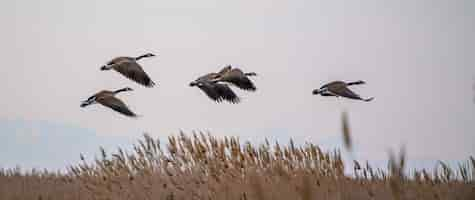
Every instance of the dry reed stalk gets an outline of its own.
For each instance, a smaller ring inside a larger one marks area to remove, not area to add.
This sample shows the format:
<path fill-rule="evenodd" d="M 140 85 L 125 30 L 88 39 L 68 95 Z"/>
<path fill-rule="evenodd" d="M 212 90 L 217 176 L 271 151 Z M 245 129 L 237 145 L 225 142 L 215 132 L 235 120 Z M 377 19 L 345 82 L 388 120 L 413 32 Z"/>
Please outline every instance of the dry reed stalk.
<path fill-rule="evenodd" d="M 471 170 L 472 174 L 471 179 L 472 182 L 475 181 L 475 160 L 473 156 L 470 156 L 469 160 L 471 165 Z"/>

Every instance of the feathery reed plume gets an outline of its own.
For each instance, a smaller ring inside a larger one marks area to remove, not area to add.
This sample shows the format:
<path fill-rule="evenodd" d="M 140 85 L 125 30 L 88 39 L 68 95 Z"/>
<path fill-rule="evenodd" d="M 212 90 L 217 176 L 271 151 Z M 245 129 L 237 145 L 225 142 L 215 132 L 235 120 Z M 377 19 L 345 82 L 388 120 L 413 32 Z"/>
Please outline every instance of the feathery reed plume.
<path fill-rule="evenodd" d="M 445 163 L 439 160 L 438 163 L 442 169 L 441 176 L 443 182 L 445 183 L 449 183 L 452 179 L 453 174 L 454 174 L 451 168 Z"/>
<path fill-rule="evenodd" d="M 406 156 L 404 147 L 403 146 L 400 150 L 399 155 L 398 153 L 399 158 L 396 158 L 396 157 L 392 151 L 389 152 L 389 170 L 390 174 L 389 181 L 390 186 L 393 197 L 397 200 L 403 199 L 404 191 L 403 193 L 404 181 L 404 171 Z"/>
<path fill-rule="evenodd" d="M 445 163 L 438 163 L 436 170 L 432 172 L 425 169 L 413 172 L 413 177 L 404 175 L 406 161 L 404 149 L 397 156 L 390 152 L 389 167 L 388 171 L 377 168 L 373 169 L 367 161 L 365 166 L 354 160 L 354 177 L 345 173 L 345 166 L 340 151 L 336 150 L 325 151 L 316 145 L 307 142 L 303 146 L 293 141 L 283 145 L 266 140 L 263 144 L 255 145 L 248 141 L 242 142 L 236 137 L 227 137 L 221 138 L 200 132 L 195 133 L 189 136 L 181 132 L 176 136 L 169 136 L 167 146 L 161 147 L 160 141 L 146 134 L 129 151 L 119 148 L 114 152 L 106 152 L 103 147 L 99 149 L 100 154 L 95 160 L 88 162 L 84 155 L 80 155 L 81 162 L 77 165 L 68 167 L 68 171 L 64 173 L 36 170 L 26 171 L 19 168 L 7 169 L 0 169 L 0 199 L 69 199 L 73 200 L 92 199 L 105 200 L 152 199 L 288 199 L 373 199 L 402 199 L 406 197 L 413 199 L 473 199 L 472 192 L 475 163 L 473 158 L 459 166 L 458 173 Z"/>
<path fill-rule="evenodd" d="M 474 82 L 472 86 L 473 95 L 472 99 L 475 104 L 475 79 Z"/>
<path fill-rule="evenodd" d="M 343 139 L 344 145 L 347 150 L 351 152 L 352 150 L 352 142 L 350 130 L 349 124 L 348 115 L 346 111 L 345 111 L 343 112 L 342 113 L 341 121 L 342 125 L 342 129 Z"/>
<path fill-rule="evenodd" d="M 472 174 L 471 179 L 472 182 L 475 181 L 475 160 L 473 156 L 470 156 L 469 161 L 470 161 Z"/>

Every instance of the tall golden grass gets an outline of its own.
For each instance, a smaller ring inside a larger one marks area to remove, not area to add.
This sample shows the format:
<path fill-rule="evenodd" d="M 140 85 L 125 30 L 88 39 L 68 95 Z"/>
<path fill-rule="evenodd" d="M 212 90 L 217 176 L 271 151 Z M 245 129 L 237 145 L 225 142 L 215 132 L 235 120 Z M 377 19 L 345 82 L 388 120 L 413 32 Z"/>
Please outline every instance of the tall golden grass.
<path fill-rule="evenodd" d="M 166 145 L 161 141 L 146 135 L 133 146 L 133 151 L 127 152 L 122 149 L 109 153 L 101 148 L 99 157 L 92 163 L 87 163 L 82 155 L 82 164 L 69 167 L 68 173 L 54 173 L 46 171 L 33 171 L 25 173 L 18 169 L 4 169 L 0 171 L 0 199 L 97 199 L 110 200 L 133 199 L 236 199 L 243 200 L 300 199 L 304 200 L 317 199 L 475 199 L 474 183 L 475 171 L 475 161 L 473 157 L 453 169 L 441 161 L 435 170 L 413 170 L 411 175 L 405 174 L 405 155 L 403 151 L 397 156 L 390 154 L 389 169 L 374 169 L 367 163 L 363 165 L 354 160 L 353 175 L 344 174 L 345 166 L 340 152 L 336 150 L 326 152 L 313 144 L 297 145 L 291 140 L 287 145 L 271 144 L 266 140 L 263 144 L 253 145 L 249 142 L 242 142 L 236 137 L 228 137 L 218 138 L 208 134 L 199 133 L 188 136 L 182 133 L 177 136 L 170 136 Z"/>

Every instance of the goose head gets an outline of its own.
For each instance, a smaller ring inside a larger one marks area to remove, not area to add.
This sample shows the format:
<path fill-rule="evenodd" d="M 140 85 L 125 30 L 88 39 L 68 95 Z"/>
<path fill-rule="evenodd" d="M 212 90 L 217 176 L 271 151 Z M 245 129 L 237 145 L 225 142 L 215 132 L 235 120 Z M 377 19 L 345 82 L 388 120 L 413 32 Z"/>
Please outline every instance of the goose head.
<path fill-rule="evenodd" d="M 143 57 L 153 57 L 157 55 L 151 53 L 147 53 L 142 56 Z"/>
<path fill-rule="evenodd" d="M 115 94 L 117 94 L 121 92 L 132 91 L 133 91 L 133 89 L 129 87 L 125 87 L 125 88 L 120 89 L 113 92 Z"/>
<path fill-rule="evenodd" d="M 102 65 L 100 69 L 101 71 L 110 70 L 112 68 L 111 65 L 104 65 L 103 66 Z"/>
<path fill-rule="evenodd" d="M 126 87 L 121 90 L 123 91 L 133 91 L 133 89 L 129 87 Z"/>
<path fill-rule="evenodd" d="M 86 100 L 81 102 L 80 107 L 83 108 L 87 106 L 95 103 L 95 98 L 97 97 L 93 96 L 91 97 L 90 97 Z"/>
<path fill-rule="evenodd" d="M 197 86 L 198 85 L 197 81 L 192 81 L 194 82 L 190 82 L 189 85 L 190 87 Z"/>
<path fill-rule="evenodd" d="M 318 89 L 316 89 L 312 91 L 313 96 L 314 95 L 316 95 L 320 94 L 321 91 Z"/>

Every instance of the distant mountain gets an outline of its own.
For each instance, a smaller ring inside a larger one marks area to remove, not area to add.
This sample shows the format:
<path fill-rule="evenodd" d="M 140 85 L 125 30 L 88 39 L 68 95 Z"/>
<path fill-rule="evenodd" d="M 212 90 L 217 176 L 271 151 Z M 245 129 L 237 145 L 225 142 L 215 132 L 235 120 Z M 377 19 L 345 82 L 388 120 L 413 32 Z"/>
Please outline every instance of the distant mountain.
<path fill-rule="evenodd" d="M 68 166 L 80 162 L 79 156 L 82 152 L 87 158 L 92 159 L 99 151 L 99 147 L 102 146 L 108 151 L 115 151 L 119 146 L 129 148 L 134 141 L 139 138 L 130 138 L 118 136 L 112 136 L 98 135 L 94 131 L 84 128 L 52 122 L 44 121 L 12 120 L 0 120 L 0 167 L 14 167 L 18 165 L 22 168 L 46 168 L 54 170 L 63 169 Z"/>

